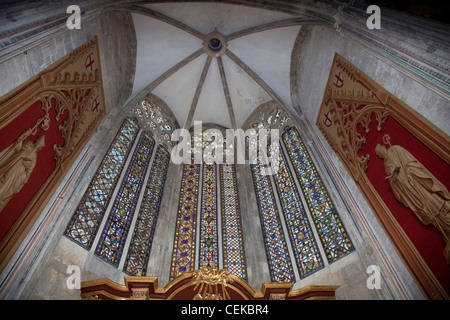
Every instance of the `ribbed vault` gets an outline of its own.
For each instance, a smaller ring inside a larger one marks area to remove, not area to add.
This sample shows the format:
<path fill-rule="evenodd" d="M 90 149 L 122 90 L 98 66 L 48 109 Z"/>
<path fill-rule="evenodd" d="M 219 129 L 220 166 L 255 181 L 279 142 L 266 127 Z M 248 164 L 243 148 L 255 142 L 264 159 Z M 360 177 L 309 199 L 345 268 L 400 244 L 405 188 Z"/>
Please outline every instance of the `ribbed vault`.
<path fill-rule="evenodd" d="M 251 113 L 261 104 L 274 100 L 287 112 L 291 113 L 294 109 L 291 97 L 290 75 L 292 50 L 302 23 L 310 20 L 289 14 L 257 8 L 229 4 L 209 3 L 192 3 L 180 4 L 160 3 L 137 5 L 127 4 L 110 8 L 130 12 L 133 18 L 137 41 L 137 57 L 133 91 L 129 100 L 131 105 L 151 93 L 164 100 L 174 114 L 180 126 L 189 129 L 196 120 L 205 123 L 212 123 L 229 128 L 240 128 Z M 220 39 L 220 49 L 214 50 L 208 45 L 212 39 Z"/>

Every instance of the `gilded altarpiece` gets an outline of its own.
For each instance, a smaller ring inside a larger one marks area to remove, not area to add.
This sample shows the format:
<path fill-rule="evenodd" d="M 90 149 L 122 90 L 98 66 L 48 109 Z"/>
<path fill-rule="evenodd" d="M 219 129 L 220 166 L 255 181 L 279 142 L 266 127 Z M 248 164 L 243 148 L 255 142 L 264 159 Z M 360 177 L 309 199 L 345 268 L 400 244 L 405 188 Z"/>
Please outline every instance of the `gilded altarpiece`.
<path fill-rule="evenodd" d="M 14 90 L 0 98 L 0 237 L 1 241 L 0 252 L 1 269 L 2 270 L 34 222 L 86 143 L 100 123 L 106 112 L 99 52 L 97 38 L 94 37 Z"/>
<path fill-rule="evenodd" d="M 426 297 L 433 299 L 448 299 L 450 291 L 450 195 L 448 191 L 450 187 L 450 141 L 448 136 L 407 105 L 388 92 L 341 56 L 336 54 L 333 62 L 316 124 L 334 150 L 346 167 L 373 209 L 375 214 L 402 258 L 424 293 Z"/>

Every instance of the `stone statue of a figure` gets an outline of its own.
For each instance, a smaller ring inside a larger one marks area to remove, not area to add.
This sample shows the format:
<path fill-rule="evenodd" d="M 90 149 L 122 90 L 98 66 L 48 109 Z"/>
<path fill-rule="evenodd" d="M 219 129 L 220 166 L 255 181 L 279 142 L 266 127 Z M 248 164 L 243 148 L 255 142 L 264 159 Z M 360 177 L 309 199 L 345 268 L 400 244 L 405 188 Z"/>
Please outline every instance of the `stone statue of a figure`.
<path fill-rule="evenodd" d="M 450 195 L 446 187 L 431 173 L 409 152 L 399 145 L 393 145 L 387 150 L 385 146 L 378 144 L 375 149 L 377 156 L 383 159 L 385 168 L 386 178 L 396 199 L 411 210 L 424 225 L 432 225 L 441 233 L 446 244 L 444 251 L 445 256 L 448 264 L 450 264 Z"/>
<path fill-rule="evenodd" d="M 13 196 L 20 191 L 27 182 L 36 165 L 38 151 L 45 145 L 45 136 L 41 136 L 34 143 L 29 140 L 22 140 L 20 139 L 11 146 L 0 152 L 0 211 L 2 210 Z"/>

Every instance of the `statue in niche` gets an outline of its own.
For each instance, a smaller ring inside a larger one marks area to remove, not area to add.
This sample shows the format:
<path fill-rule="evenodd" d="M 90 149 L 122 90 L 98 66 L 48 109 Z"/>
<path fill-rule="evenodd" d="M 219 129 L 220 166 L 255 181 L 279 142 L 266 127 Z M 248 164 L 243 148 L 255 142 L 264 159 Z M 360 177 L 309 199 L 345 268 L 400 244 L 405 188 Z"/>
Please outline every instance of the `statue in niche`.
<path fill-rule="evenodd" d="M 24 139 L 30 132 L 27 131 L 17 139 L 11 146 L 0 152 L 0 212 L 4 208 L 9 201 L 15 194 L 19 193 L 22 188 L 27 182 L 36 165 L 38 151 L 45 146 L 45 135 L 37 138 L 36 142 Z"/>
<path fill-rule="evenodd" d="M 399 201 L 413 212 L 420 221 L 425 225 L 432 225 L 441 233 L 446 244 L 444 251 L 444 255 L 449 265 L 450 263 L 450 194 L 445 186 L 409 152 L 401 146 L 397 145 L 390 146 L 388 150 L 384 145 L 378 144 L 375 149 L 377 156 L 384 160 L 386 178 L 395 197 Z M 383 138 L 384 143 L 390 145 L 389 140 L 389 136 L 385 135 Z"/>

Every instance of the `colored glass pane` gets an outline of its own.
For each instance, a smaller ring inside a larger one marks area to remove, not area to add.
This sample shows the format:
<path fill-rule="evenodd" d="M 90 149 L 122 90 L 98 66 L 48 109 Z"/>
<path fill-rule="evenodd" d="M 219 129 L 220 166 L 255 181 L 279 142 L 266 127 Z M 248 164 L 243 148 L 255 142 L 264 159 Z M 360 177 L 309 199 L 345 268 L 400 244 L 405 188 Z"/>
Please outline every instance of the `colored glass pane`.
<path fill-rule="evenodd" d="M 200 224 L 199 260 L 199 268 L 218 268 L 218 240 L 217 217 L 217 193 L 216 164 L 203 164 L 202 183 L 202 197 L 201 201 Z"/>
<path fill-rule="evenodd" d="M 324 264 L 320 255 L 319 249 L 317 245 L 305 211 L 302 204 L 301 199 L 289 168 L 284 152 L 280 151 L 279 171 L 273 176 L 278 194 L 290 240 L 293 251 L 301 279 L 302 279 L 323 268 Z"/>
<path fill-rule="evenodd" d="M 133 108 L 134 113 L 141 119 L 143 120 L 146 126 L 152 130 L 154 134 L 159 135 L 170 145 L 173 143 L 170 139 L 171 134 L 175 128 L 175 126 L 168 116 L 163 113 L 159 106 L 154 106 L 146 97 L 137 106 Z"/>
<path fill-rule="evenodd" d="M 291 261 L 289 255 L 278 212 L 277 206 L 269 176 L 262 174 L 260 164 L 251 165 L 251 170 L 253 175 L 253 179 L 260 217 L 263 236 L 271 278 L 272 282 L 294 282 L 295 278 Z"/>
<path fill-rule="evenodd" d="M 118 267 L 125 242 L 133 216 L 147 170 L 153 149 L 155 141 L 145 130 L 141 135 L 130 163 L 123 179 L 99 241 L 95 253 L 100 258 L 116 267 Z"/>
<path fill-rule="evenodd" d="M 96 235 L 114 190 L 117 182 L 136 137 L 139 131 L 139 127 L 136 119 L 130 118 L 126 118 L 114 139 L 112 143 L 82 199 L 77 209 L 67 227 L 65 232 L 65 236 L 86 249 L 89 250 Z"/>
<path fill-rule="evenodd" d="M 131 242 L 127 254 L 124 267 L 124 272 L 130 275 L 137 276 L 146 276 L 147 266 L 150 254 L 159 211 L 168 168 L 170 160 L 170 154 L 163 145 L 159 145 L 156 150 L 155 157 L 153 161 L 143 198 L 140 208 Z"/>
<path fill-rule="evenodd" d="M 200 165 L 194 164 L 183 164 L 183 175 L 180 190 L 180 194 L 177 217 L 171 267 L 171 279 L 173 279 L 182 273 L 192 271 L 194 271 L 196 239 L 196 224 L 197 212 L 198 190 L 200 171 Z"/>
<path fill-rule="evenodd" d="M 235 165 L 229 164 L 220 165 L 220 180 L 222 224 L 223 253 L 224 261 L 224 268 L 233 274 L 247 280 L 247 274 L 242 233 L 241 220 L 239 206 L 239 202 L 236 178 Z"/>
<path fill-rule="evenodd" d="M 328 260 L 331 263 L 344 256 L 354 251 L 353 245 L 345 229 L 334 205 L 328 193 L 296 128 L 292 126 L 289 130 L 283 133 L 282 137 L 295 171 L 313 218 L 315 225 Z"/>

